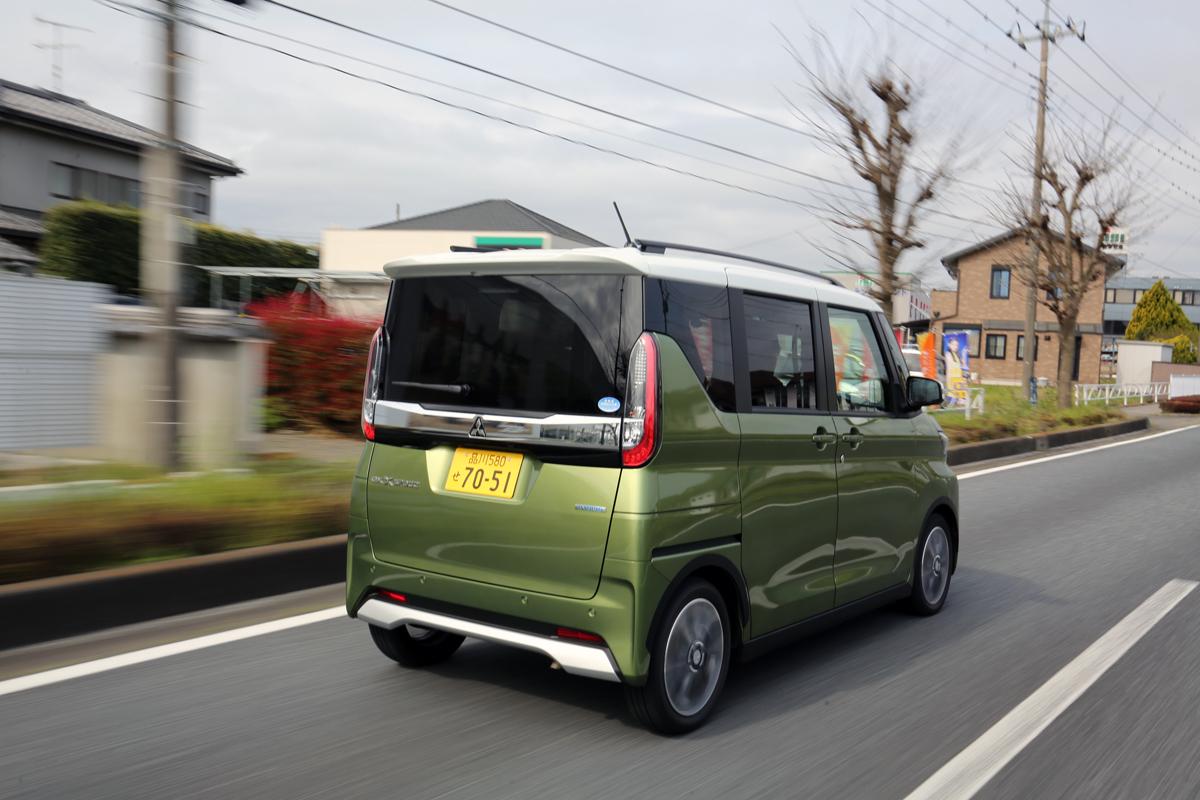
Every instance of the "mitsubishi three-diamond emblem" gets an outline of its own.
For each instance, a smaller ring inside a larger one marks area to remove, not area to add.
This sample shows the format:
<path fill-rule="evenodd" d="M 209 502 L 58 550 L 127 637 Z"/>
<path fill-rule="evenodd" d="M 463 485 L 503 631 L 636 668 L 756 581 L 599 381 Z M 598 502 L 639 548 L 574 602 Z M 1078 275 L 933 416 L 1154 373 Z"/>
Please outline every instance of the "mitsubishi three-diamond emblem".
<path fill-rule="evenodd" d="M 468 435 L 472 437 L 484 437 L 486 434 L 482 417 L 476 416 Z"/>

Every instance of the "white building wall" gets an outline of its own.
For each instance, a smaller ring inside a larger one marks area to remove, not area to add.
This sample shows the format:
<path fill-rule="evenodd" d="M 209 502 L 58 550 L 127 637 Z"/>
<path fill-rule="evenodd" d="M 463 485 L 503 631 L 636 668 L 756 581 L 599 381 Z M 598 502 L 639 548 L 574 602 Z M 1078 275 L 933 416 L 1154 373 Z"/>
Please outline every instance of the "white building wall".
<path fill-rule="evenodd" d="M 586 245 L 542 232 L 528 231 L 394 230 L 329 229 L 322 231 L 319 268 L 335 271 L 355 271 L 378 270 L 391 261 L 411 256 L 447 252 L 451 246 L 475 247 L 477 237 L 541 238 L 543 249 L 580 247 Z"/>

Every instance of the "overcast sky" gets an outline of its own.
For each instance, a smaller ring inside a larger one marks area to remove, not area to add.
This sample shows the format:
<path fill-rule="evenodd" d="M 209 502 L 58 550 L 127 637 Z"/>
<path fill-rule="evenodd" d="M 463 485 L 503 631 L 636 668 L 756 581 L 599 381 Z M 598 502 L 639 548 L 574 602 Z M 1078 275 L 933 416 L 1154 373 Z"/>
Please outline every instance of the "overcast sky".
<path fill-rule="evenodd" d="M 246 174 L 218 182 L 213 203 L 217 223 L 266 235 L 317 241 L 322 228 L 366 226 L 408 216 L 488 198 L 508 198 L 609 243 L 622 241 L 610 204 L 617 199 L 635 236 L 688 241 L 826 268 L 834 266 L 813 245 L 837 245 L 817 213 L 801 206 L 684 176 L 491 120 L 197 30 L 184 30 L 183 49 L 192 55 L 185 78 L 184 138 L 236 161 Z M 806 131 L 784 99 L 814 109 L 776 27 L 808 53 L 813 24 L 826 31 L 841 54 L 880 52 L 889 38 L 896 63 L 926 86 L 919 132 L 930 164 L 945 141 L 961 131 L 973 158 L 957 183 L 935 206 L 946 215 L 928 217 L 929 246 L 901 264 L 940 284 L 947 280 L 936 264 L 941 255 L 998 231 L 992 207 L 1033 127 L 1035 62 L 974 9 L 985 11 L 1004 30 L 1039 10 L 1026 0 L 843 0 L 572 2 L 451 0 L 455 5 L 707 97 Z M 1133 275 L 1180 274 L 1200 278 L 1200 227 L 1200 95 L 1193 86 L 1200 62 L 1193 35 L 1200 25 L 1200 3 L 1152 0 L 1136 8 L 1115 0 L 1056 0 L 1061 15 L 1086 13 L 1087 44 L 1071 39 L 1052 49 L 1051 120 L 1074 129 L 1094 125 L 1117 104 L 1095 81 L 1124 101 L 1117 134 L 1132 140 L 1147 202 L 1139 211 L 1130 261 Z M 217 0 L 187 0 L 196 9 L 336 51 L 336 56 L 197 14 L 196 21 L 377 79 L 622 153 L 809 205 L 832 187 L 785 170 L 607 116 L 498 79 L 250 0 L 247 10 Z M 621 114 L 851 185 L 855 176 L 809 138 L 658 88 L 419 0 L 289 0 L 298 7 L 456 58 Z M 0 78 L 50 87 L 50 53 L 34 46 L 51 36 L 34 14 L 91 29 L 66 33 L 64 92 L 142 124 L 155 124 L 157 25 L 86 0 L 5 0 L 0 39 Z M 1171 120 L 1158 116 L 1103 64 L 1101 56 Z M 390 72 L 398 69 L 486 96 L 472 96 Z M 488 97 L 566 118 L 556 119 L 490 102 Z"/>

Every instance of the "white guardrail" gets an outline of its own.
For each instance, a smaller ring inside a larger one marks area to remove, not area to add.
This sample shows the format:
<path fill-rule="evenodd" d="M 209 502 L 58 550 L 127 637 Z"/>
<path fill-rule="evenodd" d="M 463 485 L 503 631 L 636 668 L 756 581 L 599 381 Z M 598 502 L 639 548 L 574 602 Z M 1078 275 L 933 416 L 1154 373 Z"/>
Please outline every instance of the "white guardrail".
<path fill-rule="evenodd" d="M 1134 398 L 1138 403 L 1145 402 L 1148 397 L 1150 402 L 1156 402 L 1168 396 L 1169 384 L 1165 382 L 1153 382 L 1149 383 L 1113 384 L 1074 384 L 1074 397 L 1076 405 L 1088 403 L 1095 400 L 1103 400 L 1106 405 L 1115 400 L 1120 400 L 1123 405 L 1128 405 L 1130 400 Z"/>
<path fill-rule="evenodd" d="M 1173 399 L 1179 397 L 1200 395 L 1200 375 L 1171 375 L 1170 380 L 1168 394 L 1168 399 Z"/>

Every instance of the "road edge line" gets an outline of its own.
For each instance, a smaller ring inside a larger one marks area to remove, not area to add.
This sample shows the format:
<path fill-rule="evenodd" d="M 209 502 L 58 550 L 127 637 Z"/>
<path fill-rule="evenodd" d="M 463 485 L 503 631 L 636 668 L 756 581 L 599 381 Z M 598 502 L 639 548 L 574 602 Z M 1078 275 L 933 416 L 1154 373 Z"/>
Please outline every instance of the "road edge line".
<path fill-rule="evenodd" d="M 21 676 L 0 681 L 0 696 L 2 696 L 137 664 L 281 631 L 346 616 L 343 605 L 307 613 L 142 649 L 94 660 Z"/>
<path fill-rule="evenodd" d="M 1188 426 L 1164 431 L 1118 442 L 1112 442 L 1079 450 L 1042 457 L 958 474 L 957 477 L 960 481 L 991 474 L 1034 465 L 1117 447 L 1133 444 L 1180 433 L 1200 428 L 1200 423 Z"/>
<path fill-rule="evenodd" d="M 972 797 L 1057 718 L 1199 584 L 1195 581 L 1172 578 L 974 741 L 955 756 L 907 796 L 906 800 L 966 800 Z"/>

